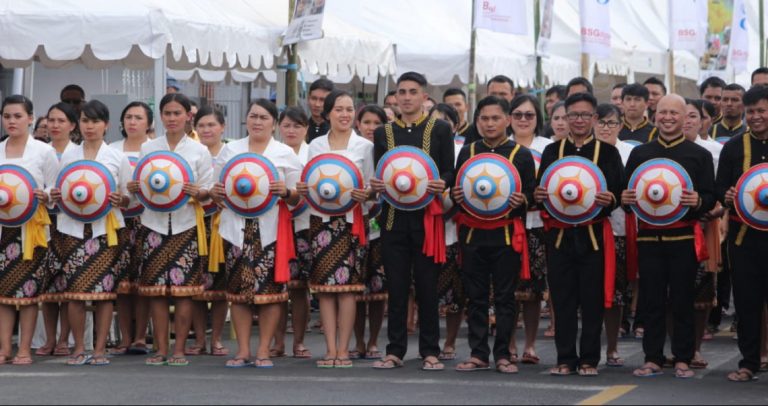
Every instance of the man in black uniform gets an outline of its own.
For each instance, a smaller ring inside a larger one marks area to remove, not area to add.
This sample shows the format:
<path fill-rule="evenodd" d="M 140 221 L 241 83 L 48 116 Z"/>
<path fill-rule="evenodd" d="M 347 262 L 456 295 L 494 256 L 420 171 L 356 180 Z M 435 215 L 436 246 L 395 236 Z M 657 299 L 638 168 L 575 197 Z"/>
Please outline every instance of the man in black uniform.
<path fill-rule="evenodd" d="M 733 83 L 725 86 L 722 93 L 721 109 L 723 118 L 718 124 L 714 125 L 710 131 L 710 137 L 715 140 L 722 137 L 730 138 L 741 135 L 748 129 L 743 120 L 744 114 L 744 109 L 743 98 L 745 90 L 740 84 Z"/>
<path fill-rule="evenodd" d="M 503 99 L 489 95 L 478 103 L 476 125 L 481 129 L 484 136 L 482 140 L 464 146 L 459 154 L 456 168 L 460 168 L 467 160 L 480 153 L 495 153 L 510 161 L 517 168 L 521 181 L 521 192 L 513 193 L 509 198 L 509 205 L 513 210 L 502 218 L 494 221 L 482 220 L 472 217 L 462 210 L 456 219 L 459 229 L 459 241 L 461 249 L 462 267 L 461 275 L 463 287 L 468 299 L 468 339 L 471 350 L 471 358 L 457 366 L 457 371 L 469 371 L 488 368 L 490 352 L 488 344 L 488 323 L 489 299 L 491 283 L 493 287 L 496 321 L 496 334 L 493 351 L 497 371 L 504 373 L 517 373 L 517 368 L 510 360 L 510 339 L 516 320 L 515 292 L 521 269 L 521 258 L 527 258 L 526 247 L 522 242 L 526 240 L 524 220 L 528 203 L 533 201 L 533 192 L 535 185 L 535 168 L 533 159 L 529 150 L 509 139 L 507 135 L 509 104 Z M 462 188 L 453 187 L 452 196 L 458 205 L 465 197 Z"/>
<path fill-rule="evenodd" d="M 680 220 L 668 226 L 650 226 L 641 221 L 636 239 L 638 251 L 639 287 L 644 326 L 643 349 L 645 353 L 645 364 L 633 372 L 637 376 L 652 376 L 660 373 L 665 360 L 663 353 L 665 339 L 667 334 L 667 311 L 671 309 L 673 331 L 672 346 L 677 378 L 691 378 L 695 373 L 688 367 L 695 350 L 694 317 L 695 279 L 699 263 L 707 258 L 705 253 L 706 247 L 698 220 L 715 206 L 714 181 L 714 167 L 711 153 L 693 142 L 686 140 L 682 132 L 686 114 L 685 100 L 678 95 L 672 94 L 663 97 L 657 105 L 656 120 L 659 136 L 655 141 L 634 147 L 627 162 L 626 173 L 629 177 L 640 165 L 653 158 L 667 158 L 680 164 L 691 177 L 693 187 L 682 191 L 679 204 L 689 207 L 688 213 Z M 637 194 L 635 190 L 623 190 L 621 203 L 628 207 L 637 203 Z M 635 237 L 628 235 L 628 246 Z"/>
<path fill-rule="evenodd" d="M 655 123 L 655 118 L 654 118 L 657 107 L 657 104 L 662 97 L 668 93 L 666 87 L 662 81 L 655 77 L 651 77 L 642 83 L 647 88 L 649 93 L 648 119 Z"/>
<path fill-rule="evenodd" d="M 576 77 L 571 79 L 566 86 L 566 98 L 577 93 L 588 93 L 592 96 L 594 92 L 592 83 L 587 79 L 583 77 Z"/>
<path fill-rule="evenodd" d="M 424 253 L 426 246 L 432 246 L 431 242 L 445 241 L 424 225 L 427 220 L 443 222 L 442 215 L 438 214 L 436 220 L 430 210 L 403 211 L 384 203 L 382 207 L 381 236 L 383 263 L 388 285 L 388 305 L 389 311 L 387 356 L 374 364 L 374 368 L 387 369 L 400 366 L 407 350 L 407 336 L 406 321 L 409 293 L 412 281 L 415 285 L 420 329 L 419 352 L 423 359 L 423 370 L 440 370 L 445 367 L 437 358 L 440 352 L 437 282 L 440 258 L 431 257 L 431 252 Z M 453 184 L 454 154 L 454 142 L 450 127 L 446 122 L 429 117 L 422 111 L 422 104 L 428 95 L 425 90 L 427 83 L 423 75 L 408 71 L 399 77 L 397 83 L 397 101 L 402 116 L 397 120 L 378 128 L 374 134 L 374 161 L 376 165 L 386 152 L 398 146 L 415 146 L 431 156 L 440 171 L 440 179 L 429 181 L 426 191 L 441 196 L 447 185 Z M 370 183 L 379 194 L 385 190 L 383 180 L 373 178 Z"/>
<path fill-rule="evenodd" d="M 466 137 L 472 125 L 469 121 L 467 115 L 468 110 L 466 93 L 458 88 L 448 88 L 443 95 L 443 103 L 450 105 L 456 110 L 459 116 L 459 123 L 456 132 L 459 136 Z"/>
<path fill-rule="evenodd" d="M 763 321 L 763 309 L 768 298 L 768 275 L 765 271 L 765 254 L 768 250 L 768 232 L 760 231 L 745 224 L 732 210 L 728 230 L 728 246 L 732 269 L 733 292 L 736 311 L 739 320 L 737 326 L 738 345 L 743 358 L 739 363 L 739 370 L 728 375 L 728 379 L 734 381 L 751 381 L 760 369 L 761 328 Z M 720 156 L 716 181 L 717 197 L 725 206 L 733 209 L 736 192 L 735 185 L 742 174 L 754 165 L 768 162 L 768 86 L 755 86 L 745 93 L 743 102 L 746 107 L 746 120 L 750 130 L 743 134 L 735 136 L 725 144 Z"/>
<path fill-rule="evenodd" d="M 714 125 L 720 122 L 722 119 L 721 101 L 722 103 L 723 89 L 727 86 L 724 80 L 716 76 L 712 76 L 703 81 L 699 88 L 701 98 L 708 101 L 714 105 L 717 113 L 712 118 L 712 124 Z"/>
<path fill-rule="evenodd" d="M 618 197 L 624 185 L 622 160 L 616 147 L 597 140 L 593 133 L 596 117 L 597 100 L 590 93 L 576 93 L 566 99 L 565 104 L 570 133 L 567 138 L 551 144 L 544 149 L 539 172 L 540 179 L 552 163 L 566 156 L 580 156 L 590 160 L 597 165 L 606 177 L 607 190 L 596 194 L 596 202 L 603 208 L 594 220 L 575 225 L 561 223 L 551 218 L 546 220 L 545 226 L 547 230 L 547 277 L 555 315 L 555 340 L 557 351 L 557 366 L 549 371 L 553 375 L 571 375 L 577 370 L 581 376 L 594 376 L 598 374 L 597 368 L 601 355 L 601 334 L 604 306 L 612 302 L 612 298 L 606 298 L 606 277 L 612 287 L 611 265 L 616 255 L 604 246 L 613 243 L 613 234 L 608 221 L 611 212 L 617 207 Z M 538 204 L 552 198 L 544 188 L 536 187 L 535 200 Z M 582 330 L 580 342 L 580 351 L 577 351 L 578 313 L 581 308 Z"/>
<path fill-rule="evenodd" d="M 330 128 L 329 124 L 322 116 L 323 109 L 325 98 L 334 88 L 333 82 L 327 79 L 322 78 L 313 82 L 310 86 L 308 96 L 308 103 L 310 110 L 310 120 L 307 138 L 307 144 L 316 138 L 327 134 Z"/>
<path fill-rule="evenodd" d="M 622 131 L 619 134 L 619 139 L 623 141 L 633 140 L 641 143 L 651 142 L 657 135 L 657 128 L 644 116 L 648 107 L 649 95 L 648 89 L 644 86 L 636 83 L 625 86 L 622 90 L 622 102 L 624 115 Z"/>

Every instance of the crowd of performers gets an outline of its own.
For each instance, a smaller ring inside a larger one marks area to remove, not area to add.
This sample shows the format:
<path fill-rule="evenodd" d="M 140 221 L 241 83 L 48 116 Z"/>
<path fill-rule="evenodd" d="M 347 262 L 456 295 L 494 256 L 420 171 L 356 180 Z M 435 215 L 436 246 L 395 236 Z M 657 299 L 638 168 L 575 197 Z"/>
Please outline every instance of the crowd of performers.
<path fill-rule="evenodd" d="M 39 207 L 24 225 L 2 227 L 0 241 L 0 364 L 26 365 L 33 362 L 32 338 L 41 308 L 47 340 L 33 354 L 67 356 L 69 365 L 108 365 L 116 354 L 147 354 L 146 365 L 185 366 L 193 354 L 230 355 L 222 337 L 229 308 L 237 343 L 226 367 L 273 368 L 273 358 L 285 355 L 290 312 L 293 357 L 313 358 L 303 341 L 310 317 L 310 297 L 317 298 L 327 351 L 314 362 L 318 368 L 351 368 L 355 359 L 375 359 L 373 369 L 402 368 L 412 328 L 408 310 L 417 309 L 419 353 L 424 371 L 438 371 L 457 356 L 456 339 L 463 320 L 467 322 L 470 356 L 454 367 L 459 372 L 492 369 L 513 375 L 521 364 L 538 364 L 536 341 L 543 301 L 553 323 L 545 334 L 554 337 L 558 358 L 551 375 L 597 376 L 603 330 L 608 344 L 604 360 L 611 368 L 624 366 L 616 341 L 622 335 L 641 336 L 645 362 L 632 372 L 637 377 L 655 376 L 671 365 L 677 378 L 690 378 L 707 365 L 700 348 L 728 304 L 732 284 L 741 361 L 727 379 L 747 382 L 768 365 L 764 332 L 768 277 L 761 269 L 761 254 L 768 246 L 768 233 L 746 225 L 733 211 L 737 180 L 754 165 L 768 161 L 768 69 L 759 69 L 749 90 L 713 77 L 701 84 L 701 100 L 669 94 L 659 80 L 615 86 L 609 103 L 598 104 L 591 83 L 582 77 L 548 91 L 544 110 L 535 96 L 518 94 L 510 78 L 494 76 L 470 123 L 466 95 L 459 88 L 446 91 L 440 104 L 428 96 L 425 76 L 410 71 L 399 77 L 384 106 L 355 107 L 353 97 L 322 78 L 311 85 L 308 96 L 310 115 L 293 106 L 280 112 L 270 100 L 253 100 L 245 117 L 246 137 L 224 141 L 225 115 L 211 106 L 198 107 L 182 93 L 169 93 L 158 103 L 165 135 L 155 138 L 153 112 L 146 103 L 131 102 L 116 119 L 100 100 L 85 101 L 83 90 L 71 85 L 36 123 L 31 101 L 17 94 L 2 101 L 2 124 L 7 137 L 0 145 L 0 163 L 22 166 L 34 179 Z M 594 163 L 605 175 L 606 187 L 593 198 L 601 208 L 595 218 L 578 224 L 561 223 L 543 209 L 551 195 L 540 186 L 542 173 L 562 158 L 580 156 Z M 639 198 L 627 182 L 634 170 L 655 157 L 675 160 L 691 176 L 691 188 L 684 190 L 679 203 L 689 209 L 684 218 L 660 228 L 637 220 L 629 209 Z M 520 175 L 521 189 L 509 195 L 507 216 L 490 222 L 475 219 L 460 205 L 466 197 L 455 181 L 461 164 L 481 153 L 497 154 L 510 161 Z M 384 154 L 398 146 L 417 147 L 433 160 L 440 175 L 426 186 L 447 209 L 402 210 L 378 198 L 386 187 L 374 170 Z M 300 178 L 305 163 L 326 152 L 340 154 L 357 165 L 365 183 L 351 194 L 363 212 L 328 216 L 313 209 L 299 210 L 310 189 Z M 256 218 L 243 218 L 224 204 L 226 190 L 218 178 L 231 158 L 248 151 L 268 158 L 280 175 L 268 188 L 280 201 Z M 133 163 L 149 153 L 172 151 L 186 159 L 195 181 L 182 185 L 189 202 L 168 213 L 138 207 Z M 56 187 L 60 169 L 79 160 L 97 161 L 108 168 L 117 185 L 107 198 L 113 207 L 107 216 L 88 223 L 59 211 L 63 192 Z M 85 351 L 86 302 L 94 307 L 94 351 Z M 108 354 L 107 341 L 116 303 L 121 340 Z M 109 126 L 119 125 L 124 139 L 108 145 L 104 138 Z M 386 347 L 381 350 L 377 341 L 385 314 L 388 318 Z M 526 336 L 520 352 L 515 337 L 519 318 Z M 250 348 L 253 319 L 258 319 L 258 347 Z M 16 354 L 11 346 L 18 313 L 20 334 Z M 440 347 L 440 314 L 446 317 L 445 343 Z M 147 345 L 147 325 L 153 325 L 154 352 Z M 209 347 L 205 337 L 208 316 L 213 324 Z M 175 342 L 168 342 L 172 305 Z M 195 344 L 186 346 L 189 331 L 195 331 Z M 669 337 L 672 354 L 663 353 Z"/>

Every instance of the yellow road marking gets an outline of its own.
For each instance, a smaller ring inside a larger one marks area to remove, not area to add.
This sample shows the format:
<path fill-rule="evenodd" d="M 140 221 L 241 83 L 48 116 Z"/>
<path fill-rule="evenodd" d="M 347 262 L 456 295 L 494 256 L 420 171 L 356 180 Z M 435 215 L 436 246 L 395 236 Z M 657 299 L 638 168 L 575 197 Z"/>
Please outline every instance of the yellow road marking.
<path fill-rule="evenodd" d="M 578 403 L 578 405 L 603 405 L 615 400 L 631 391 L 637 387 L 637 385 L 616 385 L 610 387 L 595 395 Z"/>

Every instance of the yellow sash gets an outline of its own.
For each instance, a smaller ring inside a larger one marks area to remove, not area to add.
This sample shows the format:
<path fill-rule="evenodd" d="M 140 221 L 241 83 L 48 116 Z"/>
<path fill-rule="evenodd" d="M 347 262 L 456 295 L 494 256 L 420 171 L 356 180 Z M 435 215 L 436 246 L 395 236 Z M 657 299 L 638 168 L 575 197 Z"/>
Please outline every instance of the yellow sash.
<path fill-rule="evenodd" d="M 203 208 L 201 203 L 191 198 L 190 203 L 194 206 L 197 226 L 198 254 L 202 256 L 208 256 L 208 245 L 206 235 L 206 230 L 204 220 L 205 216 L 205 212 Z"/>
<path fill-rule="evenodd" d="M 31 219 L 23 225 L 24 229 L 23 229 L 25 237 L 23 243 L 23 260 L 32 260 L 34 255 L 34 249 L 37 247 L 47 248 L 47 241 L 45 232 L 46 226 L 52 224 L 46 208 L 43 204 L 39 204 L 37 209 Z"/>
<path fill-rule="evenodd" d="M 223 245 L 223 240 L 219 232 L 220 220 L 221 212 L 217 212 L 212 215 L 211 222 L 211 232 L 209 248 L 209 261 L 208 270 L 212 273 L 218 273 L 220 264 L 225 262 L 225 257 Z"/>
<path fill-rule="evenodd" d="M 117 231 L 120 227 L 119 223 L 113 211 L 110 210 L 105 219 L 107 224 L 105 224 L 108 246 L 115 246 L 118 244 L 118 240 Z"/>

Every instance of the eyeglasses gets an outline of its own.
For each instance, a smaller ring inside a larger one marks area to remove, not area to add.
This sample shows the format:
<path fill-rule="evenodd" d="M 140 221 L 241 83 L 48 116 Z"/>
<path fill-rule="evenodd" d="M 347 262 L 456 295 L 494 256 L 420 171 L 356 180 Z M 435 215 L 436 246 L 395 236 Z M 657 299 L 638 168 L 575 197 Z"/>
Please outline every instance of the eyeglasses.
<path fill-rule="evenodd" d="M 516 120 L 520 120 L 524 118 L 529 121 L 531 121 L 535 119 L 536 118 L 536 114 L 532 112 L 524 112 L 526 113 L 520 112 L 514 112 L 512 113 L 511 114 L 512 118 Z"/>
<path fill-rule="evenodd" d="M 598 120 L 597 125 L 599 127 L 607 127 L 613 129 L 613 128 L 617 128 L 617 127 L 622 124 L 620 122 L 611 120 L 612 121 Z"/>
<path fill-rule="evenodd" d="M 589 120 L 593 118 L 594 114 L 595 113 L 587 112 L 580 112 L 582 113 L 574 112 L 569 112 L 571 113 L 567 113 L 567 118 L 570 120 L 575 121 L 579 119 L 586 120 L 584 121 Z"/>

